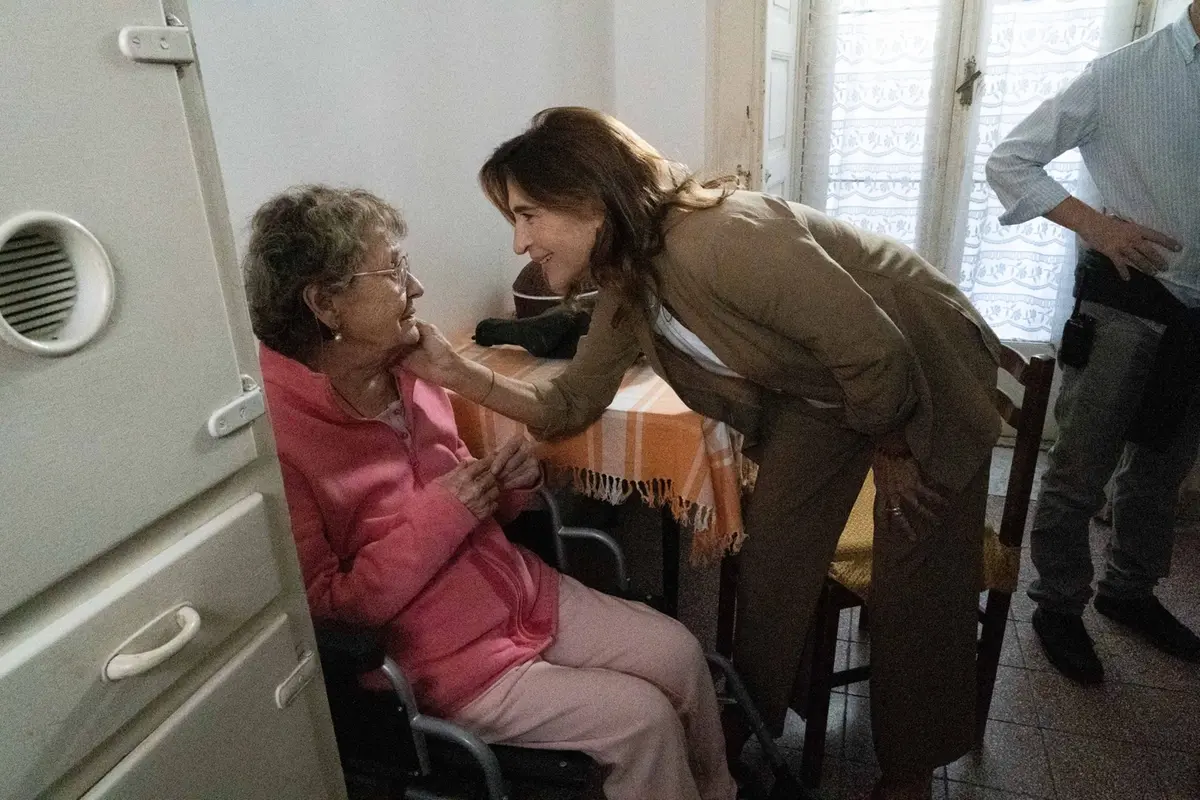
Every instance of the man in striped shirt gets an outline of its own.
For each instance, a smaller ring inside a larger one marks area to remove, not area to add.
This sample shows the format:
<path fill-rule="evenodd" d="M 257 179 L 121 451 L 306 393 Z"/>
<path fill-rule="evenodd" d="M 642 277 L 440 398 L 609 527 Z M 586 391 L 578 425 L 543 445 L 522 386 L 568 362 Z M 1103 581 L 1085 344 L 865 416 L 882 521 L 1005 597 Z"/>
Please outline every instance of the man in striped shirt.
<path fill-rule="evenodd" d="M 1135 630 L 1157 647 L 1187 660 L 1200 661 L 1200 640 L 1163 607 L 1152 591 L 1170 567 L 1177 492 L 1200 448 L 1200 399 L 1193 390 L 1181 398 L 1167 440 L 1149 444 L 1130 433 L 1168 382 L 1160 365 L 1170 323 L 1121 297 L 1141 286 L 1180 321 L 1200 319 L 1200 269 L 1200 0 L 1194 0 L 1177 22 L 1092 62 L 1074 82 L 1024 120 L 995 149 L 987 164 L 987 178 L 1006 209 L 1001 224 L 1016 224 L 1042 216 L 1075 232 L 1090 249 L 1082 259 L 1091 283 L 1093 263 L 1108 276 L 1109 297 L 1090 300 L 1086 290 L 1080 310 L 1090 318 L 1090 355 L 1084 347 L 1086 363 L 1063 367 L 1063 384 L 1055 410 L 1061 435 L 1051 452 L 1031 536 L 1032 559 L 1039 574 L 1028 592 L 1038 605 L 1032 621 L 1051 663 L 1067 676 L 1083 683 L 1103 680 L 1103 669 L 1081 616 L 1093 593 L 1088 521 L 1103 503 L 1106 481 L 1114 477 L 1114 516 L 1106 566 L 1094 601 L 1097 611 Z M 1044 170 L 1047 162 L 1077 146 L 1105 204 L 1102 212 L 1072 196 Z M 1200 358 L 1194 349 L 1183 360 Z"/>

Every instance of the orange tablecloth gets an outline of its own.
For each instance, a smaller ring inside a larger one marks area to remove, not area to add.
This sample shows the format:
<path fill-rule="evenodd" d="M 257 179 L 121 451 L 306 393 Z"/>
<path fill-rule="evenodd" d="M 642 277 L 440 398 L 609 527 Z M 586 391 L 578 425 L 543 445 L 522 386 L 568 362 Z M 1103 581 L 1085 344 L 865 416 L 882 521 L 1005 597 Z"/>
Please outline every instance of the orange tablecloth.
<path fill-rule="evenodd" d="M 687 408 L 674 392 L 643 359 L 628 371 L 621 387 L 605 413 L 585 431 L 567 439 L 540 443 L 538 453 L 553 470 L 567 474 L 576 491 L 617 505 L 635 493 L 652 506 L 668 505 L 677 521 L 693 531 L 692 564 L 713 564 L 728 552 L 737 552 L 744 538 L 740 499 L 743 483 L 743 463 L 739 435 L 728 426 L 699 415 Z M 526 427 L 451 393 L 460 436 L 476 456 L 492 449 Z M 528 380 L 543 380 L 561 373 L 567 361 L 535 358 L 523 349 L 505 346 L 487 348 L 468 343 L 458 349 L 462 354 L 507 376 Z"/>

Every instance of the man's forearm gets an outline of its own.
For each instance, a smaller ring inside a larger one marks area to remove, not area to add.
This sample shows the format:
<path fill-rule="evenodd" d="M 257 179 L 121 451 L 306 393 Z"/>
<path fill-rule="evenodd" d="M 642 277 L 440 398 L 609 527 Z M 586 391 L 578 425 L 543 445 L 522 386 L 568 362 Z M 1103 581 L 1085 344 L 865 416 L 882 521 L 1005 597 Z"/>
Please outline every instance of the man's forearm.
<path fill-rule="evenodd" d="M 1090 243 L 1092 238 L 1091 233 L 1095 228 L 1096 224 L 1103 219 L 1103 214 L 1072 195 L 1063 201 L 1044 215 L 1047 219 L 1074 232 Z"/>

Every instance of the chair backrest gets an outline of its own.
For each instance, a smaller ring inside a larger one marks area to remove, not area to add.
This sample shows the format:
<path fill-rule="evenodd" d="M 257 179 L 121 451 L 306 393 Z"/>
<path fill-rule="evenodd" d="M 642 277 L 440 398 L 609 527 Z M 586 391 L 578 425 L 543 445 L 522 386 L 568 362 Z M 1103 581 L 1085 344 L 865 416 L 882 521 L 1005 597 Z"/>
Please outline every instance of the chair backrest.
<path fill-rule="evenodd" d="M 1012 547 L 1020 547 L 1023 540 L 1055 367 L 1055 359 L 1048 355 L 1037 355 L 1027 359 L 1017 351 L 1007 346 L 1002 346 L 1001 367 L 1023 387 L 1023 396 L 1019 399 L 1012 397 L 1003 387 L 997 387 L 996 402 L 998 410 L 1006 422 L 1016 431 L 1016 435 L 999 538 L 1003 544 Z"/>

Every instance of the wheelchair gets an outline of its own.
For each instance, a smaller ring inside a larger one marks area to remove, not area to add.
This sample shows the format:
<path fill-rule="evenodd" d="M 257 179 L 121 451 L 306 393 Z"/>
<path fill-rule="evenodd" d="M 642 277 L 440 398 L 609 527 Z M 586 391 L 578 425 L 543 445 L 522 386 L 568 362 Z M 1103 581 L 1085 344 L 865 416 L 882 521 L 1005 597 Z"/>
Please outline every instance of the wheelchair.
<path fill-rule="evenodd" d="M 515 800 L 519 798 L 602 798 L 603 768 L 582 752 L 526 748 L 512 745 L 489 745 L 462 727 L 422 713 L 402 669 L 385 653 L 381 637 L 373 631 L 317 622 L 317 642 L 342 765 L 351 796 L 413 800 Z M 530 549 L 562 572 L 570 572 L 570 542 L 591 542 L 590 547 L 608 553 L 613 572 L 608 587 L 598 587 L 616 595 L 644 601 L 651 598 L 631 597 L 624 555 L 616 540 L 602 530 L 564 525 L 554 496 L 545 488 L 539 492 L 541 508 L 528 510 L 504 528 L 510 539 Z M 718 685 L 722 713 L 741 713 L 760 744 L 773 777 L 770 788 L 747 796 L 765 796 L 772 800 L 810 800 L 814 797 L 796 781 L 728 659 L 712 653 L 708 659 Z M 390 692 L 362 688 L 360 676 L 378 670 L 386 677 Z"/>

